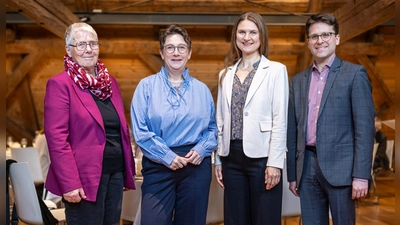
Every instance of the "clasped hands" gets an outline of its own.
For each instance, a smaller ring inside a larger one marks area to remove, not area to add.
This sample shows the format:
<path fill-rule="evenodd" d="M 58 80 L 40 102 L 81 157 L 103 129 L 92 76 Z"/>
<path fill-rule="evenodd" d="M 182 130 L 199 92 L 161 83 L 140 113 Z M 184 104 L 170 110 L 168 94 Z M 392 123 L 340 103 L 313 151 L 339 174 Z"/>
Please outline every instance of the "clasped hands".
<path fill-rule="evenodd" d="M 188 152 L 184 157 L 180 156 L 177 155 L 172 162 L 170 166 L 171 171 L 172 170 L 176 170 L 182 168 L 188 164 L 189 163 L 193 164 L 194 165 L 199 165 L 202 161 L 202 159 L 198 152 L 194 151 L 196 150 L 192 150 Z"/>

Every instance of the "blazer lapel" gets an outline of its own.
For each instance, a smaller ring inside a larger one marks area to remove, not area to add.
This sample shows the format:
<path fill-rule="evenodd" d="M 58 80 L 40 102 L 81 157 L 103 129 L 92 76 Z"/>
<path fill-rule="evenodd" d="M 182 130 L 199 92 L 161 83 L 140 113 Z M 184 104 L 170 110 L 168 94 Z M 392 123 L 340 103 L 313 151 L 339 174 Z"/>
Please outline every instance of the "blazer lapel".
<path fill-rule="evenodd" d="M 310 85 L 312 74 L 312 66 L 305 72 L 304 77 L 304 79 L 302 79 L 301 88 L 300 90 L 306 90 L 303 92 L 297 94 L 300 94 L 300 101 L 302 102 L 299 104 L 305 107 L 302 107 L 303 111 L 304 112 L 302 112 L 304 116 L 301 118 L 304 118 L 305 122 L 304 120 L 305 127 L 304 125 L 304 132 L 308 131 L 307 130 L 308 112 L 308 98 Z"/>
<path fill-rule="evenodd" d="M 240 60 L 233 66 L 229 67 L 228 66 L 228 71 L 224 79 L 225 86 L 224 87 L 225 89 L 228 107 L 230 110 L 231 106 L 232 90 L 233 86 L 233 82 L 236 69 L 238 64 L 239 64 Z"/>
<path fill-rule="evenodd" d="M 319 117 L 325 104 L 330 91 L 335 80 L 338 74 L 341 63 L 341 60 L 337 57 L 336 57 L 332 64 L 324 89 L 322 97 L 319 111 L 318 116 Z"/>
<path fill-rule="evenodd" d="M 254 76 L 248 91 L 245 104 L 244 107 L 248 104 L 263 81 L 267 75 L 268 71 L 267 70 L 269 66 L 269 60 L 262 56 L 261 59 L 261 61 L 257 70 Z"/>
<path fill-rule="evenodd" d="M 76 85 L 74 82 L 72 85 L 78 97 L 82 103 L 82 104 L 87 110 L 95 119 L 99 124 L 102 128 L 104 131 L 104 125 L 101 114 L 99 110 L 97 105 L 93 99 L 92 95 L 90 93 L 87 89 L 82 89 Z"/>
<path fill-rule="evenodd" d="M 125 116 L 124 107 L 122 103 L 122 100 L 120 101 L 118 101 L 118 99 L 122 99 L 120 92 L 116 91 L 118 90 L 117 83 L 116 85 L 114 81 L 112 84 L 112 88 L 113 92 L 110 98 L 110 100 L 112 103 L 119 117 L 120 121 L 121 124 L 124 125 L 126 121 L 124 120 Z"/>

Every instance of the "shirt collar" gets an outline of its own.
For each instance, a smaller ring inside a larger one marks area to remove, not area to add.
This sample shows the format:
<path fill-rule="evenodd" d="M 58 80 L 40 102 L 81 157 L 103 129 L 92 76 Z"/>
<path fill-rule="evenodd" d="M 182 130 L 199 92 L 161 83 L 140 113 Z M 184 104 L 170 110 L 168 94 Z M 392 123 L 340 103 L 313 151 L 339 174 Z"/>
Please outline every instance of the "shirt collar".
<path fill-rule="evenodd" d="M 334 53 L 327 63 L 326 63 L 324 67 L 326 66 L 326 67 L 330 68 L 332 65 L 336 57 L 336 54 Z M 314 60 L 313 64 L 312 68 L 314 69 L 312 70 L 317 70 L 317 68 Z"/>
<path fill-rule="evenodd" d="M 163 77 L 168 80 L 168 72 L 166 68 L 164 67 L 166 66 L 162 66 L 161 71 L 159 72 L 161 72 Z M 182 74 L 183 77 L 186 82 L 187 78 L 189 78 L 189 69 L 187 68 L 186 67 Z"/>

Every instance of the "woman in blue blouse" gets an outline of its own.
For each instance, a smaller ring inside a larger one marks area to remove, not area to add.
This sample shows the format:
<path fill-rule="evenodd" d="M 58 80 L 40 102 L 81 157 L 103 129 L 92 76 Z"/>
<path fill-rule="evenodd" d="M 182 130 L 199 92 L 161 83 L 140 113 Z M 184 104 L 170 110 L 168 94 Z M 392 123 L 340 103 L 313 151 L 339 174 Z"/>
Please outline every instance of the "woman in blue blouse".
<path fill-rule="evenodd" d="M 210 185 L 212 177 L 211 173 L 211 155 L 217 146 L 217 131 L 213 98 L 207 86 L 203 83 L 189 75 L 189 69 L 185 66 L 191 55 L 191 41 L 185 29 L 178 25 L 172 25 L 160 32 L 159 36 L 160 46 L 160 54 L 165 64 L 158 73 L 142 79 L 136 88 L 131 105 L 131 119 L 134 137 L 143 152 L 142 167 L 143 181 L 142 188 L 141 225 L 187 225 L 206 224 L 206 218 Z"/>

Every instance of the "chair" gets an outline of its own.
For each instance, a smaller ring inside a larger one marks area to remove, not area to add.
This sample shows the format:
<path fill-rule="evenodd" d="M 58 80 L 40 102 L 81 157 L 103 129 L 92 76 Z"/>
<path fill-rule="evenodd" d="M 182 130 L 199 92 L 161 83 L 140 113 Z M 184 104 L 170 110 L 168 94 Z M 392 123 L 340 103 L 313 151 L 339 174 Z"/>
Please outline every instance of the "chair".
<path fill-rule="evenodd" d="M 143 177 L 141 173 L 142 165 L 142 153 L 139 147 L 136 148 L 132 145 L 132 149 L 136 149 L 134 161 L 135 160 L 136 171 L 135 182 L 136 190 L 123 191 L 122 207 L 121 214 L 121 219 L 133 222 L 134 225 L 140 224 L 141 214 L 141 197 L 142 195 L 141 186 L 143 182 Z"/>
<path fill-rule="evenodd" d="M 47 195 L 47 191 L 44 187 L 44 177 L 39 157 L 38 149 L 33 147 L 28 147 L 24 148 L 11 148 L 11 158 L 17 161 L 18 162 L 27 162 L 31 173 L 31 175 L 35 185 L 43 185 L 42 198 L 45 202 L 48 207 L 52 207 L 56 204 L 50 200 L 46 200 Z"/>
<path fill-rule="evenodd" d="M 41 168 L 38 151 L 37 148 L 31 147 L 28 147 L 24 148 L 11 148 L 11 157 L 18 162 L 27 162 L 29 167 L 30 172 L 34 183 L 36 185 L 45 183 L 44 182 L 44 180 Z"/>
<path fill-rule="evenodd" d="M 143 182 L 143 178 L 141 177 L 135 177 L 135 182 L 136 190 L 132 190 L 124 191 L 123 193 L 122 206 L 121 215 L 121 219 L 133 222 L 136 222 L 132 224 L 141 224 L 136 221 L 140 219 L 140 205 L 142 192 L 141 190 L 141 186 Z"/>
<path fill-rule="evenodd" d="M 392 163 L 393 161 L 393 152 L 394 144 L 394 140 L 387 140 L 387 143 L 386 154 L 389 160 L 389 169 L 393 171 Z"/>
<path fill-rule="evenodd" d="M 286 158 L 285 160 L 284 167 L 282 171 L 283 192 L 282 201 L 282 216 L 284 219 L 284 224 L 286 225 L 286 219 L 289 217 L 295 217 L 299 216 L 299 225 L 301 225 L 301 217 L 300 198 L 294 195 L 289 189 L 289 182 L 287 182 L 286 162 Z"/>
<path fill-rule="evenodd" d="M 206 218 L 206 222 L 207 224 L 211 224 L 223 222 L 224 219 L 223 214 L 223 201 L 224 191 L 219 185 L 214 175 L 215 173 L 215 168 L 213 164 L 212 169 L 212 180 L 210 186 L 210 190 L 209 197 L 207 214 Z"/>
<path fill-rule="evenodd" d="M 27 162 L 20 162 L 18 163 L 14 163 L 10 165 L 10 178 L 13 190 L 15 202 L 15 206 L 19 218 L 22 222 L 30 224 L 43 224 L 43 220 L 37 195 L 32 177 L 30 172 L 29 167 Z M 65 223 L 65 217 L 64 208 L 60 209 L 49 210 L 57 220 L 61 223 Z"/>

